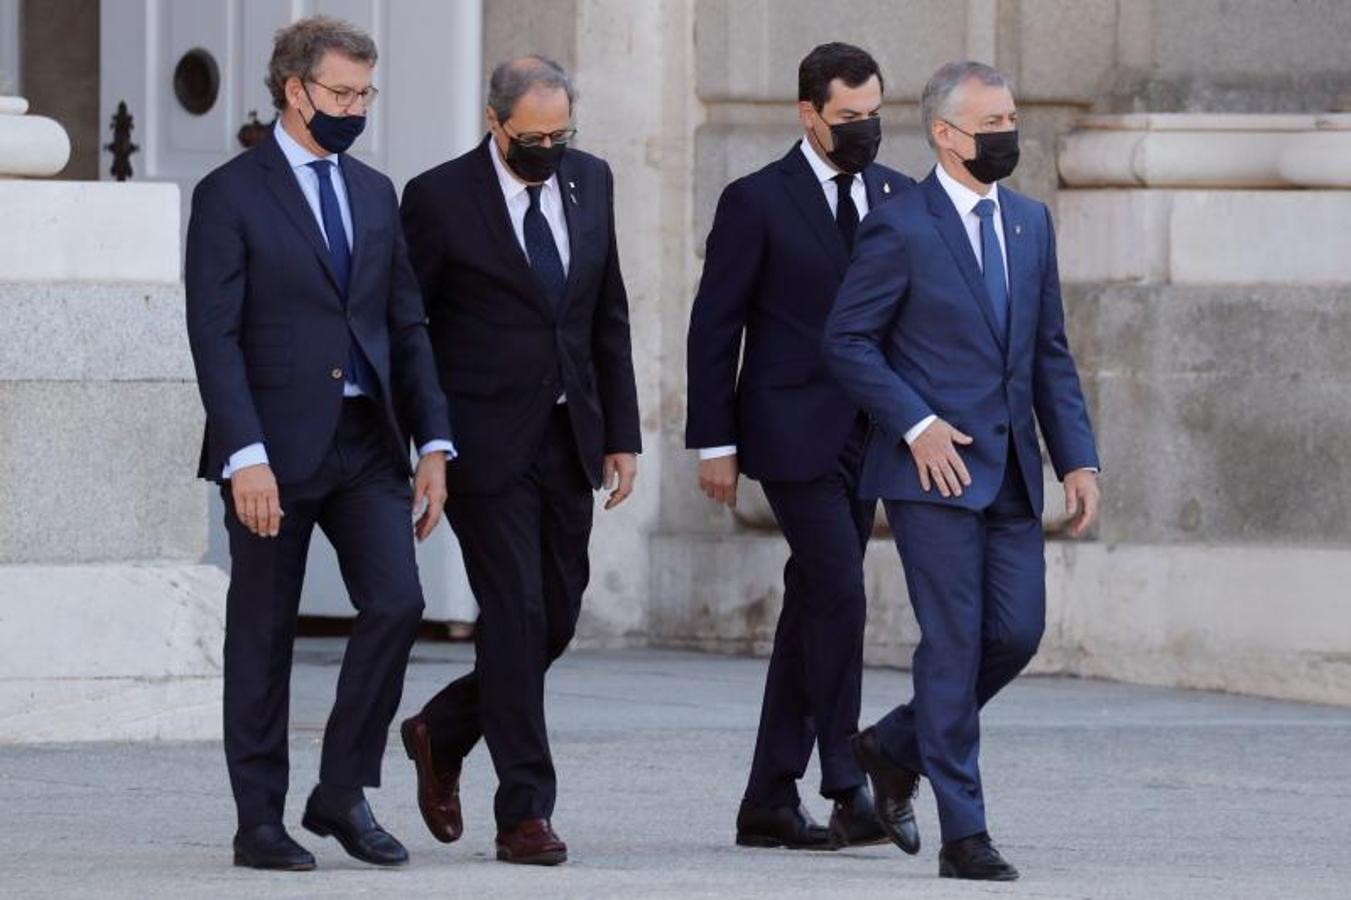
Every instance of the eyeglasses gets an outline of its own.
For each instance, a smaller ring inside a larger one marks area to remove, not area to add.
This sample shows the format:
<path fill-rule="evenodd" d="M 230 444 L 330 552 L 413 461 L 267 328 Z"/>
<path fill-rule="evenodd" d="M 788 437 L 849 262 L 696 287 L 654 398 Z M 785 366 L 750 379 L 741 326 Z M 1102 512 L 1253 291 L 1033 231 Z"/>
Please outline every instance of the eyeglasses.
<path fill-rule="evenodd" d="M 359 91 L 348 87 L 341 87 L 335 88 L 312 79 L 304 79 L 310 83 L 323 88 L 332 94 L 337 105 L 344 110 L 349 110 L 360 98 L 364 108 L 371 108 L 380 91 L 373 86 L 369 86 Z"/>
<path fill-rule="evenodd" d="M 503 131 L 513 140 L 517 141 L 521 146 L 529 148 L 541 146 L 546 138 L 554 145 L 565 145 L 571 142 L 577 132 L 577 128 L 571 127 L 551 132 L 531 132 L 514 135 L 503 126 Z"/>

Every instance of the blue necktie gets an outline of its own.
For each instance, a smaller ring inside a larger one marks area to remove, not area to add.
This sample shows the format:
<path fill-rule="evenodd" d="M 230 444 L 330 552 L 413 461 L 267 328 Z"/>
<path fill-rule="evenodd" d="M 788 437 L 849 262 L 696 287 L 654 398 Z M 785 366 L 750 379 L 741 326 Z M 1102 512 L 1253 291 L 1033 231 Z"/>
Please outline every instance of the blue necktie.
<path fill-rule="evenodd" d="M 990 198 L 984 198 L 975 205 L 974 210 L 980 219 L 983 277 L 985 287 L 994 311 L 1000 335 L 1006 337 L 1009 307 L 1009 297 L 1003 257 L 994 222 L 997 206 Z"/>
<path fill-rule="evenodd" d="M 343 294 L 345 306 L 351 271 L 351 253 L 331 175 L 334 164 L 328 160 L 317 160 L 307 164 L 318 176 L 321 218 L 329 249 L 332 268 Z M 355 335 L 352 334 L 348 353 L 348 379 L 370 398 L 378 398 L 380 394 L 377 378 L 373 369 L 359 348 Z"/>
<path fill-rule="evenodd" d="M 559 252 L 551 230 L 540 207 L 540 197 L 542 185 L 529 185 L 527 189 L 529 200 L 529 206 L 524 216 L 523 229 L 526 251 L 531 267 L 544 289 L 547 297 L 556 309 L 561 304 L 566 283 L 566 277 Z"/>

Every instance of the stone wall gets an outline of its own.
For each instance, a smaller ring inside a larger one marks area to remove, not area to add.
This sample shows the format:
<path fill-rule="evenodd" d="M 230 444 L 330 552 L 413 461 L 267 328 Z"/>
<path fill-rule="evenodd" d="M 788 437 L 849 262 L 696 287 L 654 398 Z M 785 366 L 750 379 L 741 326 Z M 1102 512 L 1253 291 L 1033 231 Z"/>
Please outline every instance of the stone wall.
<path fill-rule="evenodd" d="M 0 738 L 0 742 L 218 737 L 225 578 L 218 568 L 200 565 L 207 533 L 205 488 L 190 477 L 200 436 L 201 416 L 183 329 L 183 294 L 178 279 L 178 191 L 175 185 L 0 180 L 0 317 L 0 510 Z M 32 159 L 32 152 L 49 145 L 29 143 L 18 161 L 0 152 L 0 172 L 60 169 L 66 149 L 51 159 Z M 21 103 L 0 100 L 0 151 L 20 118 Z"/>
<path fill-rule="evenodd" d="M 857 42 L 877 55 L 887 80 L 883 160 L 919 177 L 932 165 L 917 124 L 917 98 L 925 80 L 941 62 L 965 56 L 991 62 L 1014 76 L 1022 116 L 1023 159 L 1012 186 L 1050 203 L 1059 220 L 1070 333 L 1081 360 L 1106 464 L 1104 521 L 1092 541 L 1049 546 L 1050 626 L 1036 669 L 1351 703 L 1351 612 L 1339 598 L 1348 570 L 1348 479 L 1334 449 L 1351 439 L 1344 397 L 1350 380 L 1351 277 L 1336 239 L 1348 210 L 1345 190 L 1234 190 L 1274 185 L 1242 180 L 1204 190 L 1103 188 L 1062 182 L 1062 140 L 1091 113 L 1323 113 L 1347 104 L 1351 82 L 1340 45 L 1351 24 L 1351 6 L 1334 0 L 1293 3 L 1238 0 L 844 0 L 825 7 L 800 0 L 576 0 L 543 7 L 518 0 L 487 0 L 485 60 L 539 48 L 573 67 L 582 89 L 579 144 L 610 159 L 616 173 L 621 250 L 630 287 L 647 448 L 637 497 L 628 509 L 600 518 L 583 634 L 590 643 L 636 641 L 737 652 L 767 650 L 781 597 L 785 549 L 754 486 L 744 482 L 742 510 L 728 514 L 696 490 L 694 456 L 683 449 L 685 329 L 712 210 L 724 184 L 784 153 L 800 133 L 794 110 L 797 61 L 825 39 Z M 870 662 L 906 665 L 917 636 L 892 546 L 878 537 L 868 556 Z M 1192 169 L 1234 164 L 1263 144 L 1252 128 L 1220 159 L 1198 144 L 1187 151 Z"/>

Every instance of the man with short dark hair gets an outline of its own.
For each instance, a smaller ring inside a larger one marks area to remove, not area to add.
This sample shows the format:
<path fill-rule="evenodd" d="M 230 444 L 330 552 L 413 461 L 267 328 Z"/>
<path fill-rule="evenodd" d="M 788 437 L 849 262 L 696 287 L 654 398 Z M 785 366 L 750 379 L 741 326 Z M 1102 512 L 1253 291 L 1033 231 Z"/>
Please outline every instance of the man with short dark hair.
<path fill-rule="evenodd" d="M 426 297 L 442 386 L 455 400 L 459 455 L 447 471 L 453 494 L 447 509 L 479 608 L 474 671 L 448 685 L 402 726 L 403 744 L 417 767 L 419 807 L 432 834 L 445 843 L 459 838 L 463 827 L 457 787 L 462 761 L 483 736 L 500 779 L 495 801 L 497 857 L 504 862 L 549 865 L 565 861 L 568 849 L 550 825 L 557 789 L 544 714 L 545 672 L 572 640 L 589 574 L 588 549 L 596 488 L 612 488 L 604 508 L 614 509 L 632 492 L 641 442 L 625 288 L 620 270 L 613 214 L 613 178 L 606 162 L 568 146 L 573 137 L 571 80 L 556 62 L 532 55 L 503 64 L 493 71 L 485 115 L 489 133 L 479 147 L 410 181 L 403 196 L 403 216 L 413 260 Z"/>
<path fill-rule="evenodd" d="M 1018 114 L 1008 78 L 985 64 L 962 61 L 943 65 L 928 82 L 921 98 L 922 123 L 938 164 L 917 188 L 869 218 L 825 329 L 825 359 L 847 393 L 873 417 L 877 429 L 865 455 L 861 491 L 884 500 L 922 637 L 913 658 L 914 695 L 852 741 L 857 758 L 872 780 L 880 808 L 907 801 L 920 774 L 928 778 L 937 802 L 943 843 L 939 856 L 942 877 L 1011 881 L 1019 874 L 996 849 L 987 831 L 979 765 L 979 710 L 1017 676 L 1037 651 L 1045 621 L 1045 561 L 1041 518 L 1043 491 L 1038 424 L 1057 475 L 1063 479 L 1073 536 L 1093 525 L 1099 505 L 1096 446 L 1075 363 L 1066 338 L 1051 217 L 1045 205 L 1000 185 L 1019 161 Z"/>
<path fill-rule="evenodd" d="M 408 656 L 421 619 L 423 600 L 414 553 L 414 510 L 422 509 L 415 536 L 425 540 L 439 520 L 445 498 L 445 457 L 453 454 L 446 399 L 438 386 L 422 302 L 399 226 L 397 202 L 390 179 L 347 155 L 377 94 L 372 82 L 377 49 L 370 37 L 344 21 L 312 16 L 277 32 L 268 78 L 279 118 L 266 140 L 206 176 L 194 191 L 185 265 L 188 332 L 207 420 L 199 476 L 221 483 L 231 558 L 224 657 L 224 744 L 238 813 L 234 863 L 261 869 L 313 869 L 314 859 L 281 825 L 288 784 L 288 693 L 296 621 L 309 542 L 317 524 L 333 544 L 357 615 L 339 677 L 336 700 L 325 732 L 319 783 L 310 796 L 301 824 L 318 835 L 336 837 L 351 856 L 377 865 L 400 865 L 409 857 L 400 843 L 376 823 L 362 789 L 378 785 L 389 725 L 400 701 Z M 415 473 L 410 466 L 410 440 L 422 456 Z"/>
<path fill-rule="evenodd" d="M 831 43 L 816 47 L 800 64 L 798 110 L 804 134 L 782 159 L 727 186 L 718 204 L 688 332 L 687 447 L 699 449 L 699 485 L 715 501 L 734 507 L 740 473 L 759 480 L 792 551 L 784 575 L 784 599 L 769 667 L 750 779 L 737 818 L 736 841 L 741 846 L 822 849 L 885 841 L 863 774 L 849 752 L 848 737 L 858 729 L 866 600 L 862 566 L 876 503 L 859 499 L 856 490 L 868 421 L 826 372 L 820 346 L 825 319 L 850 259 L 855 232 L 865 214 L 913 185 L 911 179 L 873 161 L 881 140 L 882 75 L 870 54 L 849 44 Z M 814 745 L 819 748 L 822 795 L 835 801 L 828 829 L 817 825 L 801 803 L 796 782 L 804 775 Z M 891 810 L 896 829 L 913 828 L 906 809 Z"/>

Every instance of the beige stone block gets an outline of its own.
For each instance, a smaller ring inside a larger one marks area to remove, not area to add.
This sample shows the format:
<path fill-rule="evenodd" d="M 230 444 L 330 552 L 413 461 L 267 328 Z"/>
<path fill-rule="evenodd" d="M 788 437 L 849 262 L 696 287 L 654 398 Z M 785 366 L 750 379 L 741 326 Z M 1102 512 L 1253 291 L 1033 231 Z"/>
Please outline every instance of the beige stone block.
<path fill-rule="evenodd" d="M 183 381 L 195 378 L 184 322 L 184 297 L 181 285 L 156 283 L 132 284 L 63 282 L 53 283 L 0 283 L 0 312 L 7 324 L 0 336 L 0 381 Z"/>
<path fill-rule="evenodd" d="M 1185 284 L 1249 283 L 1268 284 L 1304 284 L 1351 283 L 1351 257 L 1345 240 L 1339 240 L 1351 218 L 1351 191 L 1185 191 L 1174 194 L 1170 225 L 1170 271 L 1173 282 Z"/>
<path fill-rule="evenodd" d="M 226 576 L 217 568 L 197 565 L 120 563 L 100 565 L 0 566 L 0 642 L 6 649 L 0 657 L 0 742 L 169 739 L 206 739 L 220 736 L 220 698 Z"/>
<path fill-rule="evenodd" d="M 704 101 L 742 100 L 795 102 L 797 98 L 797 72 L 800 61 L 814 46 L 829 41 L 844 41 L 864 47 L 879 61 L 890 101 L 917 100 L 926 80 L 943 63 L 966 56 L 967 28 L 965 5 L 942 0 L 841 0 L 827 7 L 770 0 L 700 0 L 696 6 L 697 94 Z"/>
<path fill-rule="evenodd" d="M 182 382 L 16 382 L 0 382 L 0 511 L 0 563 L 65 563 L 135 559 L 199 560 L 205 548 L 207 487 L 195 479 L 201 437 L 202 415 L 195 384 Z"/>
<path fill-rule="evenodd" d="M 180 273 L 179 242 L 179 187 L 174 183 L 134 183 L 0 180 L 0 208 L 6 212 L 0 220 L 0 270 L 5 281 L 22 282 L 98 281 L 177 283 Z"/>

